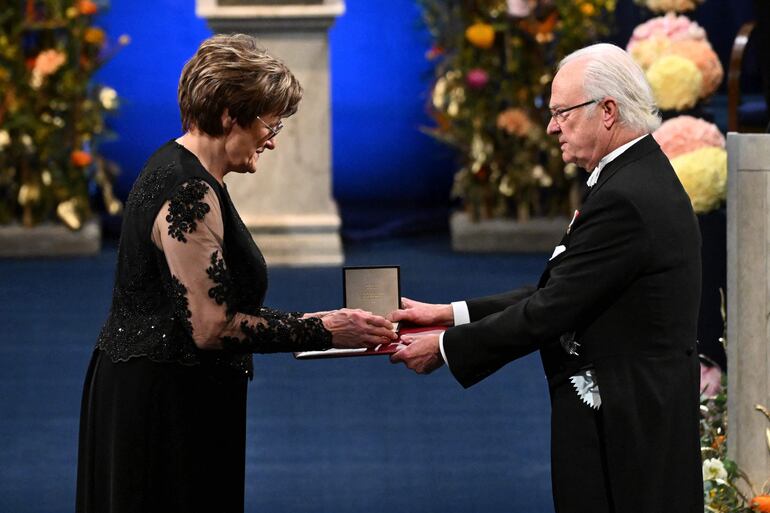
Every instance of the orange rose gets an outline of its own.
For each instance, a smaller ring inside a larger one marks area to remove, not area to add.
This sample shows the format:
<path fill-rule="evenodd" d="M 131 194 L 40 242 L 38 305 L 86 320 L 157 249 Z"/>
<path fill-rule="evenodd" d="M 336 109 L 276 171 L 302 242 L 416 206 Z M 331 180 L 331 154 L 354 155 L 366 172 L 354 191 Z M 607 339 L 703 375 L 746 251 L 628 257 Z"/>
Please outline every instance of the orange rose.
<path fill-rule="evenodd" d="M 71 158 L 71 163 L 77 167 L 84 167 L 90 164 L 93 160 L 91 154 L 85 151 L 80 150 L 72 151 Z"/>
<path fill-rule="evenodd" d="M 754 497 L 751 501 L 751 507 L 755 510 L 764 513 L 770 513 L 770 496 L 765 495 L 761 496 Z"/>
<path fill-rule="evenodd" d="M 95 27 L 90 27 L 85 30 L 83 37 L 86 42 L 94 45 L 101 46 L 104 42 L 106 38 L 106 34 L 101 28 Z"/>
<path fill-rule="evenodd" d="M 66 61 L 66 55 L 62 52 L 52 49 L 41 51 L 34 62 L 33 68 L 33 72 L 42 76 L 47 76 L 56 72 Z"/>
<path fill-rule="evenodd" d="M 596 11 L 594 5 L 587 2 L 585 2 L 580 5 L 580 9 L 583 14 L 587 16 L 592 16 Z"/>
<path fill-rule="evenodd" d="M 489 49 L 494 45 L 495 33 L 494 28 L 490 25 L 485 23 L 477 22 L 467 28 L 465 34 L 467 40 L 476 47 L 484 49 Z"/>
<path fill-rule="evenodd" d="M 95 14 L 98 10 L 98 6 L 94 2 L 90 0 L 80 0 L 77 4 L 77 8 L 81 15 L 91 15 Z"/>
<path fill-rule="evenodd" d="M 527 114 L 523 109 L 517 108 L 511 108 L 513 109 L 508 109 L 498 114 L 496 122 L 497 127 L 511 135 L 516 135 L 520 137 L 526 136 L 532 128 L 532 123 Z"/>
<path fill-rule="evenodd" d="M 724 435 L 720 435 L 716 437 L 715 438 L 712 444 L 712 448 L 717 449 L 724 443 L 725 437 Z"/>

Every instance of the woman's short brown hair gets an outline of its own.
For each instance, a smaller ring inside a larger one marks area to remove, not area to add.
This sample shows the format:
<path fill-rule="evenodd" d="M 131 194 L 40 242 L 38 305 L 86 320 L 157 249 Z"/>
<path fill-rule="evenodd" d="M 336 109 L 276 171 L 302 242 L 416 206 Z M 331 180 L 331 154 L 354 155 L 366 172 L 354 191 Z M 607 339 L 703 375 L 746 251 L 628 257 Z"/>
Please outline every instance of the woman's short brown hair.
<path fill-rule="evenodd" d="M 249 127 L 258 116 L 268 114 L 287 117 L 295 113 L 302 94 L 302 87 L 285 64 L 267 54 L 252 36 L 241 34 L 224 35 L 220 34 L 211 37 L 202 42 L 195 54 L 185 65 L 181 74 L 178 90 L 178 99 L 184 132 L 196 128 L 213 137 L 224 135 L 221 115 L 226 108 L 230 116 L 242 127 Z"/>

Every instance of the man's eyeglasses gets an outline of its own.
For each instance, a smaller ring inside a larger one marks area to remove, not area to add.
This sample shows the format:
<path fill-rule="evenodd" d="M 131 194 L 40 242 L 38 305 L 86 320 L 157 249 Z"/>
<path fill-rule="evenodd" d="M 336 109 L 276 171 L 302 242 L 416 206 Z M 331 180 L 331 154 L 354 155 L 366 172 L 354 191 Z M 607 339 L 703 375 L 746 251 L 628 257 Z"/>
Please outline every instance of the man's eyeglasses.
<path fill-rule="evenodd" d="M 270 134 L 266 140 L 270 140 L 276 136 L 277 136 L 279 132 L 283 129 L 284 125 L 281 119 L 277 122 L 275 126 L 271 126 L 264 121 L 259 115 L 255 118 L 260 121 L 270 132 Z"/>
<path fill-rule="evenodd" d="M 571 111 L 576 109 L 590 105 L 599 101 L 599 99 L 594 99 L 580 104 L 565 108 L 549 110 L 553 119 L 558 123 L 564 122 L 567 118 L 566 114 Z"/>

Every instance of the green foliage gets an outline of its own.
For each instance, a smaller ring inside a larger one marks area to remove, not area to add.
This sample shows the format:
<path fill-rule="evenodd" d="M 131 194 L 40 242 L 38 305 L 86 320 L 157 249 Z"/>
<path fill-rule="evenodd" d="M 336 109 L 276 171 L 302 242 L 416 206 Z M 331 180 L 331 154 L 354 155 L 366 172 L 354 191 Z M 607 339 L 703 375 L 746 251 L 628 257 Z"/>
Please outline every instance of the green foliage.
<path fill-rule="evenodd" d="M 457 149 L 460 163 L 453 193 L 464 201 L 473 218 L 512 216 L 525 220 L 532 216 L 570 215 L 577 203 L 573 183 L 578 171 L 574 165 L 564 166 L 556 140 L 544 133 L 550 115 L 548 109 L 549 87 L 558 61 L 570 52 L 595 41 L 608 33 L 615 0 L 521 0 L 517 8 L 502 0 L 417 0 L 423 11 L 423 18 L 435 41 L 427 57 L 435 60 L 435 76 L 429 110 L 437 125 L 425 130 L 431 135 Z"/>
<path fill-rule="evenodd" d="M 91 213 L 88 198 L 89 183 L 94 180 L 101 188 L 109 213 L 119 213 L 121 206 L 112 193 L 111 180 L 116 172 L 115 166 L 99 157 L 98 143 L 110 136 L 104 124 L 105 114 L 118 108 L 117 94 L 113 89 L 92 83 L 92 75 L 129 39 L 123 35 L 117 43 L 111 43 L 102 29 L 93 25 L 94 16 L 102 7 L 89 0 L 12 0 L 0 8 L 0 224 L 20 221 L 26 226 L 57 219 L 72 229 L 78 229 Z"/>

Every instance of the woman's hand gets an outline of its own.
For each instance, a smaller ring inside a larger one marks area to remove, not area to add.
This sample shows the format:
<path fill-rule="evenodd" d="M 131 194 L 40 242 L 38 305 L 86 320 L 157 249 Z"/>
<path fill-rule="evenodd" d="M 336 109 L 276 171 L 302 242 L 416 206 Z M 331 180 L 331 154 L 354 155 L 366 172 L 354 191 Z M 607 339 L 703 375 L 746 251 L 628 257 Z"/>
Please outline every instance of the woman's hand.
<path fill-rule="evenodd" d="M 320 312 L 304 313 L 304 315 L 300 318 L 304 319 L 311 318 L 322 318 L 327 315 L 333 312 L 334 311 L 318 311 Z"/>
<path fill-rule="evenodd" d="M 454 313 L 450 304 L 432 304 L 415 301 L 403 296 L 402 301 L 403 309 L 396 310 L 387 315 L 388 319 L 393 322 L 404 321 L 414 324 L 426 326 L 452 326 L 454 322 Z"/>
<path fill-rule="evenodd" d="M 397 340 L 399 336 L 395 333 L 393 324 L 384 318 L 359 309 L 340 309 L 326 314 L 320 318 L 326 329 L 332 333 L 332 345 L 337 348 L 349 348 L 372 347 Z"/>

